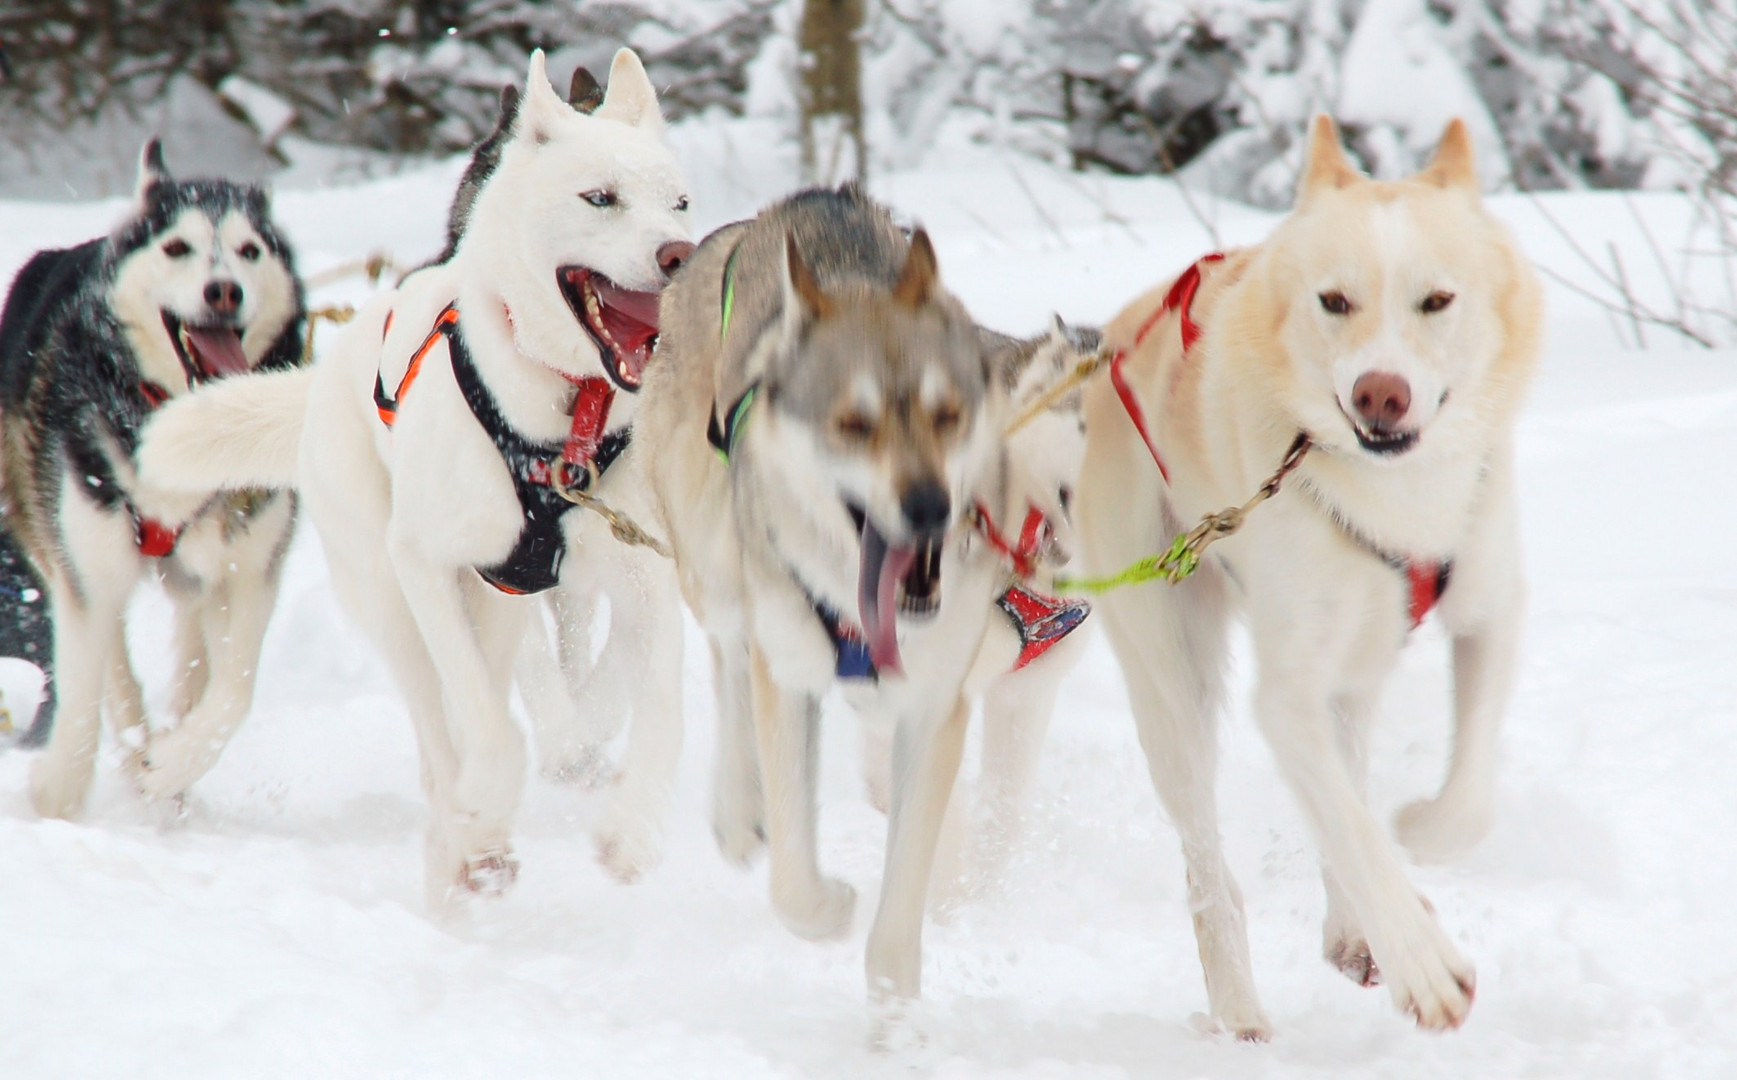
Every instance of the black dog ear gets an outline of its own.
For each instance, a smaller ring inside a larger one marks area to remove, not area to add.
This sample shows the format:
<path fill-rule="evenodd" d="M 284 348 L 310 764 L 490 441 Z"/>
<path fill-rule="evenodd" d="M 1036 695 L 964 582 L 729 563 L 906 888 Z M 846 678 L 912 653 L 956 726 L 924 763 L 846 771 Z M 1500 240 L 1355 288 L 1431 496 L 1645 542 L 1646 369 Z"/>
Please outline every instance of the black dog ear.
<path fill-rule="evenodd" d="M 568 94 L 568 103 L 581 113 L 590 114 L 604 101 L 604 89 L 588 69 L 580 65 L 573 71 Z"/>
<path fill-rule="evenodd" d="M 138 177 L 135 190 L 135 197 L 142 206 L 151 203 L 159 186 L 172 181 L 165 166 L 160 139 L 152 135 L 146 142 L 141 150 Z"/>

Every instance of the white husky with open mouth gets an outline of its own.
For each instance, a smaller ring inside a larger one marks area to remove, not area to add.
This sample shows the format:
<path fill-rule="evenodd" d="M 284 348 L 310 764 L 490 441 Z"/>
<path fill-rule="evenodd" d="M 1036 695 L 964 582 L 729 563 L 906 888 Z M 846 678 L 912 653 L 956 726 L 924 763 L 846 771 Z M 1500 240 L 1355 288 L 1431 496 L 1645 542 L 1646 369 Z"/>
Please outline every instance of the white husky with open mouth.
<path fill-rule="evenodd" d="M 629 443 L 639 384 L 657 332 L 658 292 L 688 254 L 685 179 L 667 145 L 653 88 L 635 54 L 624 49 L 615 57 L 605 101 L 590 115 L 571 108 L 548 84 L 541 52 L 532 56 L 526 94 L 451 259 L 416 272 L 363 309 L 313 370 L 245 380 L 162 418 L 147 436 L 143 469 L 173 485 L 230 487 L 266 478 L 298 486 L 324 543 L 338 593 L 375 640 L 406 698 L 421 746 L 423 783 L 432 804 L 427 856 L 430 899 L 501 891 L 517 873 L 509 833 L 526 771 L 525 739 L 508 712 L 508 690 L 532 595 L 557 585 L 567 561 L 586 560 L 569 574 L 590 574 L 603 559 L 610 580 L 643 594 L 614 608 L 676 613 L 673 573 L 652 555 L 623 548 L 600 520 L 562 495 L 578 488 L 609 499 L 612 465 Z M 662 686 L 679 686 L 679 648 L 656 655 L 661 668 L 641 675 Z"/>

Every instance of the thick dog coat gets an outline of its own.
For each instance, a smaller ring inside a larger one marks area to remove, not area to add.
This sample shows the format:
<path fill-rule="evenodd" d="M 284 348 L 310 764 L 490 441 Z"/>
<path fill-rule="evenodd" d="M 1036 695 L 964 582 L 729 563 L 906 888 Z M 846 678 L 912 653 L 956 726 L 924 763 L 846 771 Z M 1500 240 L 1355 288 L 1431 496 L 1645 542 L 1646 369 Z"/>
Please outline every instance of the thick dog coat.
<path fill-rule="evenodd" d="M 294 497 L 257 491 L 194 498 L 139 480 L 133 462 L 141 425 L 160 404 L 209 379 L 296 365 L 301 355 L 302 299 L 288 247 L 271 223 L 262 191 L 219 181 L 177 182 L 167 174 L 155 140 L 144 149 L 135 207 L 110 236 L 68 250 L 39 252 L 17 275 L 0 324 L 0 426 L 4 432 L 5 524 L 44 581 L 52 615 L 53 656 L 31 641 L 58 697 L 58 717 L 32 773 L 32 799 L 40 814 L 68 817 L 80 812 L 90 783 L 104 708 L 127 753 L 127 765 L 150 796 L 179 795 L 211 766 L 249 707 L 260 644 L 275 599 L 280 561 L 294 518 Z M 123 609 L 137 581 L 154 568 L 160 572 L 177 608 L 177 728 L 150 733 L 123 639 Z"/>
<path fill-rule="evenodd" d="M 1241 532 L 1214 546 L 1196 574 L 1180 585 L 1153 583 L 1108 593 L 1100 604 L 1161 801 L 1182 837 L 1190 899 L 1213 1018 L 1242 1038 L 1266 1038 L 1271 1028 L 1256 995 L 1239 891 L 1224 862 L 1216 822 L 1214 714 L 1221 703 L 1227 620 L 1234 606 L 1245 610 L 1258 666 L 1253 712 L 1320 846 L 1327 892 L 1326 957 L 1357 982 L 1386 982 L 1396 1004 L 1427 1028 L 1457 1027 L 1471 1007 L 1475 974 L 1406 877 L 1391 842 L 1365 805 L 1365 731 L 1412 622 L 1434 603 L 1453 643 L 1455 757 L 1441 793 L 1401 813 L 1399 839 L 1419 858 L 1447 858 L 1474 843 L 1490 825 L 1495 737 L 1514 671 L 1522 592 L 1513 483 L 1512 424 L 1539 347 L 1540 292 L 1528 263 L 1501 226 L 1483 210 L 1465 127 L 1451 124 L 1430 166 L 1407 181 L 1374 183 L 1347 164 L 1331 121 L 1317 121 L 1295 211 L 1264 244 L 1206 263 L 1135 301 L 1105 330 L 1108 343 L 1126 354 L 1121 368 L 1087 394 L 1088 446 L 1078 504 L 1083 560 L 1089 573 L 1111 573 L 1167 545 L 1206 513 L 1242 503 L 1270 476 L 1299 434 L 1312 446 L 1275 498 L 1254 510 Z"/>
<path fill-rule="evenodd" d="M 764 838 L 769 850 L 772 905 L 788 926 L 807 938 L 837 937 L 848 930 L 855 898 L 848 885 L 821 875 L 815 845 L 815 779 L 820 699 L 836 681 L 850 699 L 896 717 L 885 876 L 865 961 L 871 997 L 895 1003 L 919 994 L 924 900 L 936 839 L 957 767 L 968 713 L 961 690 L 1005 574 L 997 556 L 970 538 L 968 508 L 977 500 L 1001 506 L 1005 390 L 992 379 L 973 323 L 941 285 L 926 235 L 906 239 L 882 209 L 852 187 L 803 193 L 708 238 L 664 295 L 662 335 L 642 403 L 640 444 L 689 602 L 710 637 L 721 723 L 714 825 L 726 854 L 744 860 Z"/>
<path fill-rule="evenodd" d="M 548 84 L 540 51 L 532 56 L 526 91 L 471 194 L 450 260 L 417 271 L 363 308 L 311 372 L 238 382 L 158 418 L 141 457 L 145 470 L 197 487 L 227 487 L 267 475 L 297 486 L 321 535 L 339 596 L 380 647 L 415 721 L 431 809 L 426 884 L 436 905 L 464 892 L 500 892 L 517 874 L 509 837 L 527 766 L 524 738 L 508 712 L 508 695 L 534 592 L 557 584 L 571 558 L 656 559 L 621 547 L 601 520 L 560 496 L 558 487 L 612 497 L 615 461 L 629 440 L 639 382 L 657 328 L 656 292 L 687 253 L 682 175 L 665 143 L 654 91 L 636 56 L 624 49 L 615 58 L 607 96 L 590 116 L 569 107 Z M 679 612 L 669 571 L 612 562 L 607 573 L 624 589 L 668 592 L 616 608 L 670 613 L 671 622 L 642 632 L 660 642 L 679 642 Z M 678 720 L 680 652 L 666 649 L 634 676 L 657 688 L 656 714 Z M 652 740 L 664 757 L 679 737 Z"/>

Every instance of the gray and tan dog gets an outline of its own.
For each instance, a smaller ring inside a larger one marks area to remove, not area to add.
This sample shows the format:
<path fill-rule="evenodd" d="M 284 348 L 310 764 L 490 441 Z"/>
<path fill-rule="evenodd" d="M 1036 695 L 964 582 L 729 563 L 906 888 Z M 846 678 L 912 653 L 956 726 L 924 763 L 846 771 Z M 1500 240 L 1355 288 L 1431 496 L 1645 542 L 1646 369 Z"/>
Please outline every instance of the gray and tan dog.
<path fill-rule="evenodd" d="M 907 239 L 882 208 L 849 185 L 838 191 L 807 191 L 708 238 L 664 295 L 657 359 L 648 372 L 637 440 L 678 564 L 684 593 L 711 640 L 721 726 L 714 824 L 726 854 L 744 860 L 766 839 L 773 906 L 792 931 L 814 940 L 839 936 L 849 929 L 855 893 L 819 870 L 816 848 L 816 773 L 821 699 L 837 680 L 851 700 L 897 717 L 886 868 L 866 961 L 871 998 L 894 1006 L 919 994 L 924 899 L 937 837 L 959 761 L 968 713 L 962 690 L 1005 576 L 997 557 L 971 535 L 972 504 L 1002 505 L 1005 390 L 993 376 L 970 316 L 941 285 L 931 244 L 922 231 Z"/>

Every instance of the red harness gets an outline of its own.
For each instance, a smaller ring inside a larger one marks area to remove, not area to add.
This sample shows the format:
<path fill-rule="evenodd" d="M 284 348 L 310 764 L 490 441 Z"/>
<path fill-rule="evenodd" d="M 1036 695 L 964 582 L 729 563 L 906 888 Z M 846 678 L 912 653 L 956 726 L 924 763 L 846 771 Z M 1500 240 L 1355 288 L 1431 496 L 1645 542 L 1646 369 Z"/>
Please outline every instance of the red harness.
<path fill-rule="evenodd" d="M 1202 327 L 1192 318 L 1191 307 L 1202 281 L 1202 266 L 1225 259 L 1224 253 L 1210 253 L 1192 264 L 1176 279 L 1158 308 L 1141 324 L 1134 337 L 1132 348 L 1140 347 L 1162 317 L 1171 312 L 1179 312 L 1180 337 L 1184 357 L 1203 334 Z M 1375 549 L 1376 553 L 1399 569 L 1407 578 L 1407 609 L 1413 630 L 1420 624 L 1439 601 L 1446 587 L 1451 569 L 1450 561 L 1410 559 Z M 1110 378 L 1126 413 L 1145 443 L 1166 484 L 1171 477 L 1151 434 L 1146 418 L 1133 387 L 1127 380 L 1123 368 L 1128 350 L 1117 350 L 1110 361 Z"/>
<path fill-rule="evenodd" d="M 136 546 L 141 555 L 150 558 L 163 558 L 172 554 L 178 541 L 180 528 L 172 528 L 155 519 L 144 517 L 129 501 L 126 505 L 134 524 Z M 170 395 L 164 388 L 154 383 L 141 379 L 137 387 L 146 403 L 147 412 L 153 411 L 167 401 Z"/>

